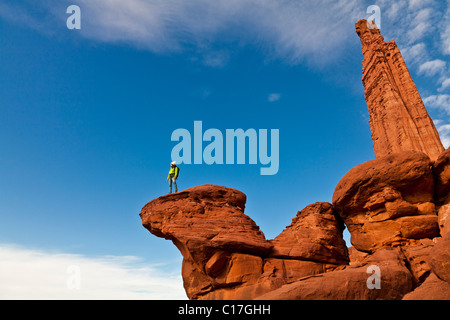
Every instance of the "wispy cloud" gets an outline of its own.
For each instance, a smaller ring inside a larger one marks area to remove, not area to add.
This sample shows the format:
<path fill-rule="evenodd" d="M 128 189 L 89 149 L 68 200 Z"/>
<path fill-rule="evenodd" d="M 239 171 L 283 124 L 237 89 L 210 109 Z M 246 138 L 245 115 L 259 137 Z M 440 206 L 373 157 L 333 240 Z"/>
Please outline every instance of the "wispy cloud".
<path fill-rule="evenodd" d="M 281 98 L 281 94 L 277 93 L 271 93 L 270 95 L 269 93 L 268 100 L 269 102 L 273 102 L 277 101 Z"/>
<path fill-rule="evenodd" d="M 205 64 L 221 67 L 229 55 L 223 47 L 219 49 L 219 54 L 211 53 L 216 51 L 215 45 L 217 41 L 228 41 L 238 46 L 250 43 L 257 45 L 270 57 L 283 59 L 290 63 L 307 62 L 321 64 L 337 60 L 354 38 L 354 23 L 365 15 L 366 6 L 358 0 L 315 1 L 303 0 L 292 1 L 288 0 L 272 1 L 248 0 L 126 0 L 78 0 L 82 15 L 82 27 L 79 33 L 83 36 L 92 40 L 110 43 L 123 43 L 159 53 L 192 50 L 205 56 Z M 68 17 L 62 7 L 72 4 L 69 0 L 60 1 L 52 0 L 40 5 L 28 0 L 24 3 L 34 3 L 33 7 L 39 6 L 52 14 L 54 18 L 45 21 L 56 22 L 61 26 L 65 26 L 64 19 Z M 7 11 L 14 7 L 19 7 L 25 14 L 22 23 L 26 24 L 33 13 L 29 6 L 9 5 L 3 4 L 0 8 L 0 16 L 5 16 Z M 56 27 L 50 24 L 48 28 Z"/>
<path fill-rule="evenodd" d="M 434 34 L 439 35 L 445 30 L 440 26 L 444 25 L 443 20 L 447 19 L 444 13 L 450 9 L 448 8 L 450 1 L 445 2 L 433 0 L 400 0 L 396 1 L 386 0 L 379 0 L 375 3 L 380 6 L 382 13 L 383 25 L 384 27 L 382 31 L 385 37 L 389 39 L 395 39 L 405 57 L 407 64 L 414 64 L 420 66 L 431 60 L 429 56 L 436 54 L 435 48 L 441 46 L 440 42 L 437 37 L 433 37 Z"/>
<path fill-rule="evenodd" d="M 45 252 L 47 251 L 32 250 L 10 245 L 0 245 L 0 299 L 155 299 L 186 299 L 180 274 L 166 271 L 167 266 L 147 265 L 139 258 L 132 256 L 111 256 L 89 257 L 83 255 Z"/>
<path fill-rule="evenodd" d="M 441 87 L 437 90 L 441 92 L 446 90 L 450 88 L 450 78 L 444 77 L 442 82 L 441 85 Z"/>
<path fill-rule="evenodd" d="M 432 31 L 433 24 L 432 21 L 435 11 L 432 9 L 433 1 L 421 1 L 401 0 L 397 1 L 385 0 L 379 0 L 375 2 L 381 9 L 384 31 L 388 31 L 394 38 L 398 39 L 401 35 L 404 42 L 411 44 L 416 42 L 427 34 Z"/>
<path fill-rule="evenodd" d="M 450 115 L 450 95 L 446 94 L 438 94 L 436 95 L 432 95 L 427 97 L 422 100 L 428 109 L 429 108 L 437 110 L 439 115 L 444 115 L 447 120 L 443 120 L 439 119 L 434 120 L 435 126 L 439 133 L 442 142 L 445 148 L 450 148 L 450 124 L 447 115 Z"/>
<path fill-rule="evenodd" d="M 424 103 L 427 107 L 437 109 L 443 111 L 447 114 L 450 115 L 450 95 L 446 94 L 440 94 L 436 95 L 432 95 L 425 98 L 423 100 Z"/>
<path fill-rule="evenodd" d="M 418 70 L 419 74 L 423 74 L 430 77 L 435 75 L 439 73 L 439 74 L 444 72 L 445 71 L 446 63 L 445 61 L 439 59 L 435 59 L 435 60 L 425 62 L 419 66 Z"/>
<path fill-rule="evenodd" d="M 101 41 L 121 41 L 142 46 L 154 51 L 179 50 L 193 45 L 207 53 L 207 62 L 220 65 L 224 54 L 211 60 L 211 51 L 217 39 L 240 43 L 255 43 L 262 46 L 267 53 L 294 63 L 304 60 L 318 62 L 322 59 L 329 60 L 334 57 L 328 53 L 332 50 L 337 53 L 353 34 L 353 24 L 357 18 L 358 1 L 354 0 L 322 1 L 295 1 L 221 0 L 212 1 L 204 0 L 181 1 L 177 0 L 155 0 L 151 1 L 133 0 L 124 2 L 119 0 L 100 0 L 94 1 L 82 0 L 81 3 L 87 13 L 85 36 Z"/>
<path fill-rule="evenodd" d="M 449 148 L 450 146 L 450 123 L 446 123 L 442 120 L 438 119 L 439 120 L 435 120 L 434 122 L 438 131 L 442 142 L 445 148 Z"/>
<path fill-rule="evenodd" d="M 410 46 L 406 46 L 402 48 L 402 55 L 407 63 L 414 65 L 421 63 L 425 63 L 422 60 L 427 59 L 428 55 L 427 48 L 426 50 L 426 45 L 424 42 L 420 42 Z"/>
<path fill-rule="evenodd" d="M 443 20 L 440 24 L 440 31 L 441 45 L 441 49 L 445 55 L 450 55 L 450 0 L 447 0 L 447 9 L 443 18 Z"/>

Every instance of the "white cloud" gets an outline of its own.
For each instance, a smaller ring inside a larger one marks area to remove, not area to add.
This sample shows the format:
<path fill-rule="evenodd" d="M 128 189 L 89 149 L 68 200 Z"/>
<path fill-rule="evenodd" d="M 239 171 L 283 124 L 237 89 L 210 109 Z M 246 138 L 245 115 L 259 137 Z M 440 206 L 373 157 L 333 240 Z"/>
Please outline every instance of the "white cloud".
<path fill-rule="evenodd" d="M 221 67 L 229 54 L 223 50 L 232 50 L 230 46 L 221 46 L 219 55 L 210 53 L 216 50 L 214 46 L 219 40 L 231 43 L 235 46 L 250 44 L 256 44 L 272 58 L 281 58 L 292 64 L 305 61 L 322 64 L 339 59 L 339 55 L 355 40 L 354 23 L 365 14 L 366 6 L 358 0 L 340 0 L 332 1 L 286 0 L 272 1 L 250 0 L 134 0 L 80 0 L 76 3 L 81 7 L 82 19 L 82 28 L 77 33 L 92 40 L 110 43 L 123 43 L 159 53 L 193 50 L 197 54 L 205 54 L 205 64 Z M 72 4 L 69 0 L 59 1 L 53 0 L 40 3 L 33 2 L 33 7 L 44 8 L 53 15 L 55 19 L 44 19 L 50 23 L 62 23 L 66 17 L 61 10 L 64 5 Z M 5 16 L 11 7 L 18 7 L 32 17 L 33 11 L 25 5 L 11 4 L 0 5 L 0 16 Z M 28 23 L 28 18 L 21 22 Z M 56 29 L 49 25 L 49 29 Z"/>
<path fill-rule="evenodd" d="M 278 101 L 281 97 L 282 96 L 278 93 L 271 93 L 270 95 L 269 93 L 268 100 L 269 102 L 273 102 Z"/>
<path fill-rule="evenodd" d="M 407 38 L 411 43 L 424 38 L 424 36 L 432 32 L 433 28 L 433 24 L 432 19 L 435 12 L 430 8 L 426 8 L 419 10 L 412 10 L 410 14 L 411 20 L 408 30 L 406 34 Z"/>
<path fill-rule="evenodd" d="M 441 46 L 442 52 L 446 55 L 450 55 L 450 0 L 447 0 L 447 9 L 444 15 L 443 19 L 440 23 L 440 30 Z"/>
<path fill-rule="evenodd" d="M 217 38 L 259 43 L 264 45 L 269 52 L 292 61 L 298 61 L 306 58 L 313 59 L 315 54 L 320 54 L 323 59 L 332 48 L 336 50 L 353 35 L 354 11 L 357 4 L 356 0 L 346 1 L 342 0 L 331 3 L 327 1 L 274 1 L 244 0 L 193 0 L 189 1 L 171 0 L 150 1 L 132 0 L 125 2 L 118 0 L 100 0 L 94 1 L 82 0 L 82 4 L 89 13 L 86 37 L 104 41 L 121 41 L 137 43 L 154 51 L 181 48 L 187 43 L 208 48 L 207 44 L 213 42 Z"/>
<path fill-rule="evenodd" d="M 219 51 L 215 51 L 207 52 L 203 54 L 203 63 L 207 66 L 218 68 L 220 68 L 224 67 L 227 63 L 230 57 L 229 53 L 225 51 Z"/>
<path fill-rule="evenodd" d="M 415 64 L 419 63 L 428 57 L 428 53 L 427 52 L 425 43 L 421 42 L 410 46 L 406 46 L 403 48 L 401 48 L 401 52 L 404 59 L 407 65 L 411 64 Z"/>
<path fill-rule="evenodd" d="M 440 94 L 436 95 L 432 95 L 423 99 L 424 104 L 428 107 L 426 108 L 431 108 L 438 109 L 445 112 L 450 115 L 450 95 L 446 94 Z"/>
<path fill-rule="evenodd" d="M 145 265 L 141 259 L 131 256 L 112 256 L 90 257 L 75 254 L 53 253 L 35 250 L 30 250 L 10 245 L 0 245 L 0 299 L 139 299 L 187 299 L 183 288 L 181 275 L 166 271 L 167 266 Z"/>
<path fill-rule="evenodd" d="M 449 55 L 450 55 L 450 21 L 444 29 L 443 27 L 443 31 L 441 33 L 442 50 L 444 54 Z"/>
<path fill-rule="evenodd" d="M 402 41 L 411 45 L 415 42 L 422 39 L 434 30 L 434 21 L 438 18 L 439 14 L 436 9 L 435 1 L 409 0 L 400 0 L 396 1 L 388 0 L 379 0 L 375 3 L 380 6 L 383 24 L 388 27 L 384 30 L 396 39 L 402 39 Z"/>
<path fill-rule="evenodd" d="M 409 9 L 414 10 L 416 10 L 421 8 L 426 5 L 429 5 L 433 3 L 433 0 L 409 0 Z"/>
<path fill-rule="evenodd" d="M 441 92 L 446 90 L 450 88 L 450 78 L 445 78 L 442 80 L 441 87 L 437 90 Z"/>
<path fill-rule="evenodd" d="M 446 62 L 442 60 L 438 59 L 434 59 L 436 60 L 428 61 L 420 65 L 418 70 L 419 74 L 423 74 L 430 77 L 436 75 L 437 73 L 441 73 L 444 72 L 446 66 Z"/>
<path fill-rule="evenodd" d="M 450 147 L 450 124 L 445 123 L 443 120 L 435 120 L 434 122 L 439 133 L 442 143 L 446 149 Z"/>
<path fill-rule="evenodd" d="M 444 25 L 449 26 L 450 24 L 443 21 L 450 19 L 446 15 L 446 11 L 450 12 L 448 4 L 450 1 L 448 0 L 446 4 L 441 1 L 431 0 L 400 0 L 396 1 L 386 0 L 377 0 L 376 4 L 380 6 L 382 19 L 384 28 L 382 32 L 386 40 L 395 39 L 405 56 L 406 63 L 412 63 L 419 66 L 429 61 L 430 57 L 429 52 L 435 55 L 440 52 L 434 49 L 441 47 L 441 42 L 435 34 L 439 35 L 445 28 Z M 450 26 L 448 32 L 450 42 Z"/>
<path fill-rule="evenodd" d="M 382 9 L 383 14 L 385 14 L 389 19 L 394 20 L 398 19 L 400 15 L 404 14 L 407 3 L 406 1 L 399 1 L 383 0 L 379 0 L 381 1 L 377 1 L 377 3 Z"/>

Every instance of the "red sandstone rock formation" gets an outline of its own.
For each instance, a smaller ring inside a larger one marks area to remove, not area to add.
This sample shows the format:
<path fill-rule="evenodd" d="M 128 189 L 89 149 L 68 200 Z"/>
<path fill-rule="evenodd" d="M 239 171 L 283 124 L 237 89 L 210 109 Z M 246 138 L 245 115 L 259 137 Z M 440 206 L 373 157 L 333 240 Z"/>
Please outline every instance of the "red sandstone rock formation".
<path fill-rule="evenodd" d="M 419 93 L 412 79 L 401 54 L 394 40 L 386 43 L 377 28 L 369 29 L 366 20 L 360 20 L 356 25 L 357 34 L 360 36 L 364 58 L 363 65 L 363 75 L 362 79 L 365 89 L 365 97 L 369 111 L 370 117 L 369 121 L 372 133 L 373 144 L 376 158 L 403 151 L 420 151 L 425 153 L 434 161 L 444 150 L 437 131 L 425 108 Z"/>
<path fill-rule="evenodd" d="M 283 286 L 277 289 L 260 296 L 256 299 L 265 300 L 374 300 L 378 299 L 393 300 L 401 299 L 405 294 L 411 291 L 412 285 L 412 277 L 405 265 L 403 256 L 400 249 L 392 248 L 383 248 L 368 258 L 363 261 L 345 269 L 301 278 L 297 281 Z M 368 275 L 367 271 L 368 267 L 374 265 L 380 267 L 381 273 L 384 277 L 380 277 L 380 289 L 369 289 L 367 285 Z"/>
<path fill-rule="evenodd" d="M 436 183 L 436 198 L 438 205 L 444 205 L 450 203 L 450 191 L 449 193 L 450 187 L 450 148 L 449 148 L 439 156 L 434 166 L 434 174 L 437 180 Z"/>
<path fill-rule="evenodd" d="M 182 272 L 185 290 L 190 299 L 402 299 L 427 299 L 431 297 L 438 299 L 447 299 L 450 282 L 450 231 L 445 210 L 439 220 L 437 213 L 449 206 L 446 199 L 450 190 L 433 193 L 447 183 L 446 174 L 450 167 L 450 148 L 434 164 L 425 154 L 418 152 L 405 152 L 366 162 L 350 170 L 337 185 L 333 198 L 333 205 L 319 202 L 308 206 L 297 214 L 283 232 L 273 240 L 266 240 L 258 226 L 244 212 L 246 196 L 237 190 L 213 185 L 204 185 L 158 198 L 148 203 L 141 211 L 142 224 L 153 234 L 173 241 L 184 257 Z M 378 266 L 382 274 L 380 291 L 371 289 L 367 287 L 368 267 L 373 265 Z M 349 253 L 342 238 L 343 222 L 348 226 L 353 246 Z"/>
<path fill-rule="evenodd" d="M 272 240 L 267 240 L 253 220 L 244 214 L 246 196 L 237 190 L 213 185 L 204 185 L 158 198 L 145 205 L 140 214 L 143 224 L 152 234 L 172 241 L 183 254 L 182 274 L 186 293 L 192 299 L 450 299 L 450 148 L 445 152 L 400 54 L 394 42 L 385 43 L 377 29 L 369 30 L 364 20 L 356 24 L 363 45 L 364 61 L 364 81 L 376 159 L 354 167 L 339 182 L 333 195 L 333 203 L 314 203 L 301 210 L 281 234 Z M 368 267 L 377 266 L 381 273 L 379 289 L 368 288 Z M 344 223 L 350 230 L 353 247 L 347 249 L 342 238 Z"/>
<path fill-rule="evenodd" d="M 272 243 L 266 240 L 259 228 L 244 212 L 246 196 L 237 190 L 213 185 L 204 185 L 161 197 L 150 202 L 143 208 L 140 215 L 144 226 L 153 234 L 173 241 L 184 257 L 182 272 L 185 290 L 190 299 L 251 299 L 297 280 L 302 277 L 334 270 L 344 264 L 348 264 L 348 252 L 342 237 L 342 227 L 339 223 L 330 203 L 318 203 L 307 207 L 294 218 L 292 224 Z M 292 245 L 290 251 L 286 245 Z"/>
<path fill-rule="evenodd" d="M 274 246 L 270 256 L 274 257 L 292 259 L 308 260 L 328 263 L 345 264 L 349 263 L 348 252 L 345 242 L 342 237 L 342 232 L 345 227 L 337 216 L 331 204 L 322 202 L 318 202 L 310 205 L 298 212 L 297 216 L 293 218 L 292 223 L 279 235 L 271 242 Z"/>
<path fill-rule="evenodd" d="M 430 160 L 426 154 L 415 152 L 405 152 L 373 160 L 354 167 L 343 177 L 336 187 L 333 197 L 333 204 L 340 214 L 352 236 L 352 243 L 358 251 L 372 252 L 381 247 L 388 245 L 412 244 L 423 238 L 433 238 L 439 235 L 438 219 L 434 202 L 434 190 L 435 184 Z"/>

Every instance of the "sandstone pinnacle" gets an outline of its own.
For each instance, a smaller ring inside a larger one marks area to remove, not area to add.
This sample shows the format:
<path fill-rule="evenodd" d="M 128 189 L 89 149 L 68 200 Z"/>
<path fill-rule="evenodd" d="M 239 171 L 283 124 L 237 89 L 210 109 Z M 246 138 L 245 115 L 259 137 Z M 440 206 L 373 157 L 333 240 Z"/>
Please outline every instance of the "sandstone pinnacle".
<path fill-rule="evenodd" d="M 360 38 L 364 57 L 363 64 L 363 75 L 362 80 L 365 90 L 365 95 L 370 117 L 369 121 L 372 134 L 373 145 L 376 159 L 394 153 L 404 151 L 418 151 L 426 153 L 433 161 L 445 150 L 432 120 L 428 114 L 420 95 L 410 74 L 400 51 L 394 39 L 386 43 L 378 28 L 368 28 L 366 20 L 361 20 L 356 23 L 356 31 Z"/>

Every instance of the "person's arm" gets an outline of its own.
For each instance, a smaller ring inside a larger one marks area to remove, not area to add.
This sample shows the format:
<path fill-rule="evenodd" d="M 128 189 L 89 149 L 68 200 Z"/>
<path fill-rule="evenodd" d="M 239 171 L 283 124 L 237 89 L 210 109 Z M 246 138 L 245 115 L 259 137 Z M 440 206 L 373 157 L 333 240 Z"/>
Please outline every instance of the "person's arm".
<path fill-rule="evenodd" d="M 179 168 L 177 167 L 175 167 L 175 176 L 174 174 L 175 181 L 178 177 L 179 171 Z"/>

